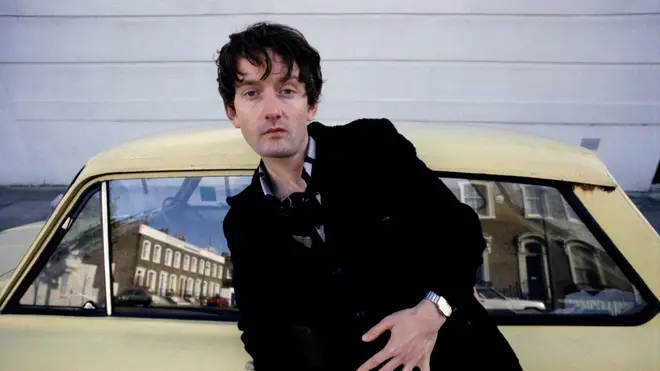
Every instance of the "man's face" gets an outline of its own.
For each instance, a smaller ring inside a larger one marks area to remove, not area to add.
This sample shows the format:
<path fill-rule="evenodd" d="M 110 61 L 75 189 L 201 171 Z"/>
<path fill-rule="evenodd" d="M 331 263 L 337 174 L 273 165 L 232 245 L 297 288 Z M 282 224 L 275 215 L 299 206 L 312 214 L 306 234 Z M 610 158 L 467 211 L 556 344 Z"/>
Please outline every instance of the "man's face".
<path fill-rule="evenodd" d="M 315 118 L 317 105 L 309 107 L 304 84 L 298 80 L 298 67 L 294 64 L 290 78 L 286 80 L 287 66 L 278 55 L 268 53 L 272 63 L 271 72 L 266 80 L 262 80 L 266 66 L 255 66 L 245 59 L 239 59 L 238 68 L 243 80 L 237 83 L 234 104 L 235 109 L 227 108 L 227 114 L 235 127 L 240 129 L 245 139 L 255 152 L 262 157 L 283 158 L 292 156 L 305 150 L 307 135 L 307 124 Z"/>

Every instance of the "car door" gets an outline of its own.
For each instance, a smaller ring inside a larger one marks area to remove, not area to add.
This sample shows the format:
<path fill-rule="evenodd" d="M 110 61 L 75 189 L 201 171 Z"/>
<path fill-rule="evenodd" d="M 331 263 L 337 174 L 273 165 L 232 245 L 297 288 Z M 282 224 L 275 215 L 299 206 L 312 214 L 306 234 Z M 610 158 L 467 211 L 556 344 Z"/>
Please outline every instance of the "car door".
<path fill-rule="evenodd" d="M 636 210 L 622 191 L 533 179 L 452 174 L 441 178 L 461 201 L 473 207 L 481 219 L 482 229 L 489 246 L 484 252 L 483 265 L 476 278 L 480 285 L 493 288 L 513 302 L 524 303 L 529 300 L 544 303 L 546 310 L 536 310 L 489 311 L 491 315 L 516 352 L 524 370 L 660 370 L 660 320 L 657 315 L 658 305 L 660 241 L 658 235 Z M 485 305 L 499 306 L 487 297 Z"/>
<path fill-rule="evenodd" d="M 164 177 L 145 180 L 149 187 L 145 188 L 141 178 L 101 181 L 81 192 L 65 215 L 51 223 L 53 233 L 39 246 L 35 245 L 26 258 L 29 267 L 18 274 L 20 281 L 8 288 L 8 299 L 0 315 L 0 369 L 7 370 L 136 370 L 141 369 L 176 370 L 199 368 L 218 370 L 243 370 L 250 358 L 244 350 L 236 324 L 239 314 L 237 308 L 214 308 L 205 306 L 207 296 L 220 295 L 231 300 L 231 263 L 222 232 L 222 221 L 227 208 L 224 200 L 228 192 L 239 191 L 244 184 L 240 182 L 231 190 L 225 177 Z M 134 289 L 149 293 L 152 305 L 136 305 L 134 300 L 116 303 L 117 294 Z M 210 270 L 215 265 L 222 265 L 223 269 Z"/>

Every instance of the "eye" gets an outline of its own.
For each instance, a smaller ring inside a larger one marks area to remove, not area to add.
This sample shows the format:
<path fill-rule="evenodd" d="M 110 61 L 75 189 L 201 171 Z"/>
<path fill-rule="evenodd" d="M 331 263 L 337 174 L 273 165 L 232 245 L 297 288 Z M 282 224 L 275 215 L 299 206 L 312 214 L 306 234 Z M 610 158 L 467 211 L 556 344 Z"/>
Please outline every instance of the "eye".
<path fill-rule="evenodd" d="M 295 93 L 295 91 L 293 89 L 289 88 L 285 88 L 281 90 L 281 93 L 285 95 L 291 95 Z"/>
<path fill-rule="evenodd" d="M 243 96 L 245 97 L 252 98 L 257 96 L 258 94 L 256 90 L 252 90 L 251 88 L 251 90 L 247 90 L 243 92 Z"/>

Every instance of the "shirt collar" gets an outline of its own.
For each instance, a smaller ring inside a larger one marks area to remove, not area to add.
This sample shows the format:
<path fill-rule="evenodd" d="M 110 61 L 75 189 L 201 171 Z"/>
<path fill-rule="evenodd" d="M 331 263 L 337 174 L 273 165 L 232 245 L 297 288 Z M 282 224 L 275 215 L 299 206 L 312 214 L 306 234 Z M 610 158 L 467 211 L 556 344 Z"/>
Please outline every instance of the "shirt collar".
<path fill-rule="evenodd" d="M 307 150 L 303 166 L 303 178 L 309 185 L 309 179 L 311 179 L 313 165 L 316 158 L 316 143 L 314 139 L 309 135 Z M 267 172 L 262 160 L 257 170 L 262 190 L 265 195 L 269 195 L 274 196 L 272 189 L 270 180 L 267 173 Z"/>

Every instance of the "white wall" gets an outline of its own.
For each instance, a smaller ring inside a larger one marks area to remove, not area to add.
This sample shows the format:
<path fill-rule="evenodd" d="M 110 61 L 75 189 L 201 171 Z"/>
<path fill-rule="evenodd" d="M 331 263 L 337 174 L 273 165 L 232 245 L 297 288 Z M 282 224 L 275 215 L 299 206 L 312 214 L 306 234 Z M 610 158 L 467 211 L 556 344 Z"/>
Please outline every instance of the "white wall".
<path fill-rule="evenodd" d="M 338 1 L 311 4 L 300 0 L 226 2 L 222 1 L 144 0 L 140 2 L 100 0 L 3 0 L 0 7 L 0 53 L 0 183 L 67 183 L 87 158 L 98 151 L 139 136 L 181 127 L 208 124 L 227 125 L 215 83 L 214 53 L 227 39 L 227 35 L 257 20 L 281 21 L 301 29 L 322 54 L 325 85 L 319 120 L 350 120 L 360 117 L 388 117 L 392 119 L 443 122 L 471 122 L 520 130 L 579 144 L 582 138 L 601 138 L 599 154 L 626 190 L 647 190 L 660 157 L 660 3 L 656 0 L 556 0 L 516 0 L 492 2 L 474 0 Z"/>

